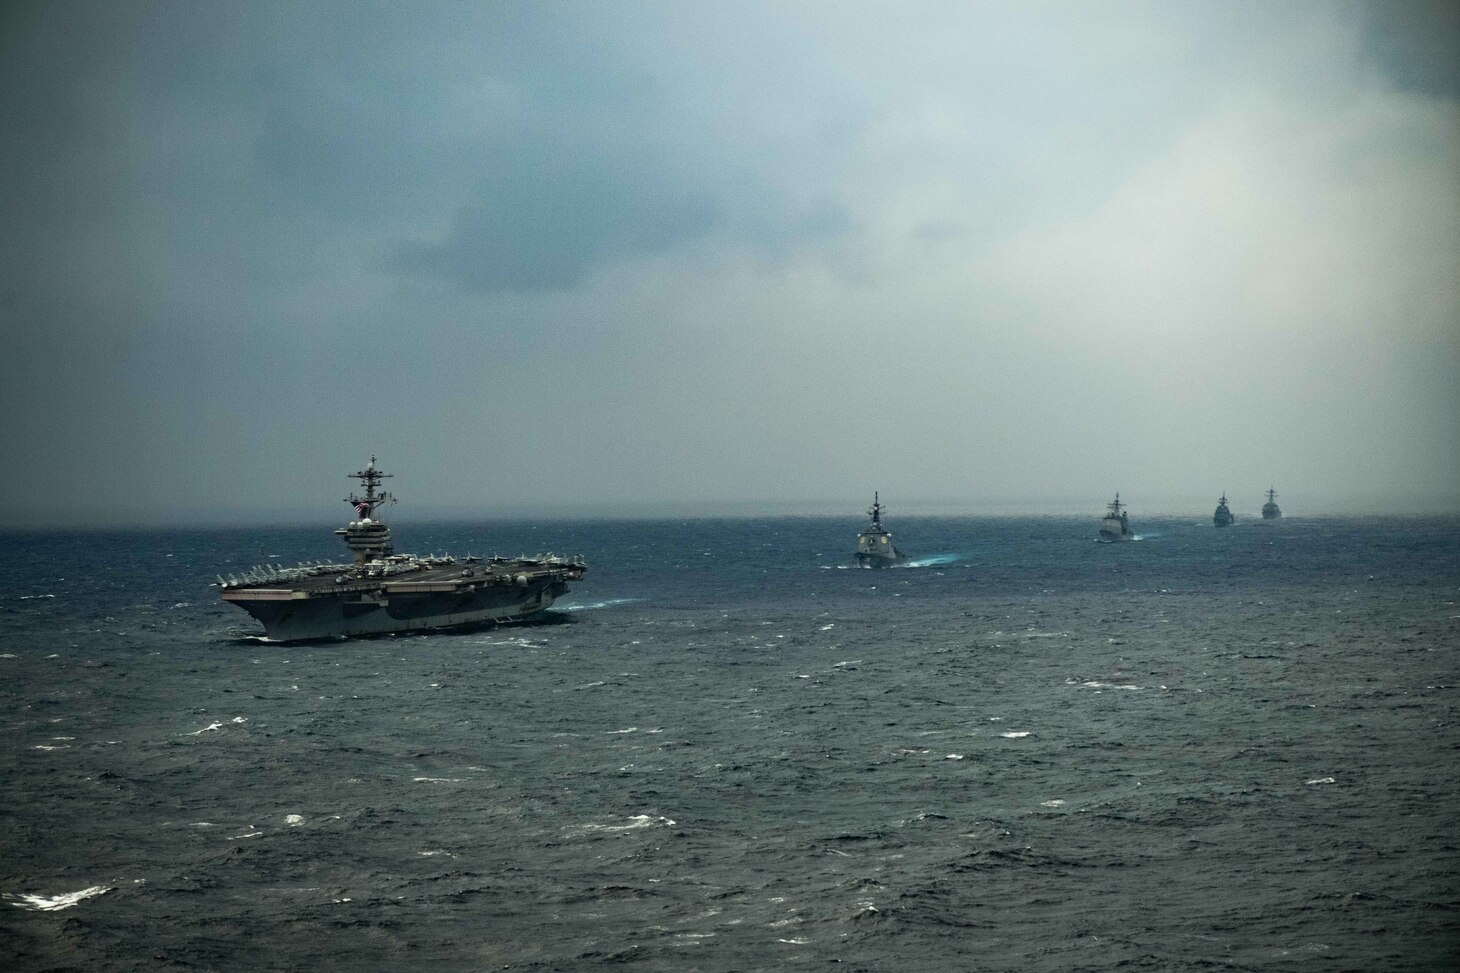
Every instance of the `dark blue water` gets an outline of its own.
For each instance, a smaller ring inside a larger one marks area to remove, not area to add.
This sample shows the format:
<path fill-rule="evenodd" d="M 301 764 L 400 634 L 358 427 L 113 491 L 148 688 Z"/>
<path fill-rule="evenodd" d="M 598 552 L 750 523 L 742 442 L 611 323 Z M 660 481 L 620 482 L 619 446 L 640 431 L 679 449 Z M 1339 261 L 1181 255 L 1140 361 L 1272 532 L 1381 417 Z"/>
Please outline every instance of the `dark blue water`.
<path fill-rule="evenodd" d="M 1093 519 L 904 519 L 889 524 L 916 566 L 878 572 L 850 568 L 856 519 L 395 526 L 399 547 L 424 553 L 583 553 L 591 571 L 545 624 L 287 647 L 250 641 L 256 626 L 206 583 L 258 561 L 338 557 L 328 528 L 0 535 L 0 967 L 16 970 L 589 970 L 616 966 L 647 970 L 1451 970 L 1460 958 L 1460 519 L 1295 519 L 1216 530 L 1205 520 L 1137 521 L 1138 543 L 1096 545 Z"/>

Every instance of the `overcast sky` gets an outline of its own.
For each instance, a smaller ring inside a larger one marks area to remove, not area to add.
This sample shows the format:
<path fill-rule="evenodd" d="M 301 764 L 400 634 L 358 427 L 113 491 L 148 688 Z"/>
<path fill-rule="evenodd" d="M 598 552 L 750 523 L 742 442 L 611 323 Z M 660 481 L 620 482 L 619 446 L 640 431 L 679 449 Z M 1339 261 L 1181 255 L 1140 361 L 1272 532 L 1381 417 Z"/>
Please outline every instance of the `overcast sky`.
<path fill-rule="evenodd" d="M 1272 484 L 1289 513 L 1460 508 L 1460 27 L 1454 3 L 1090 2 L 243 3 L 13 2 L 0 5 L 0 466 L 11 523 L 118 523 L 345 516 L 346 476 L 376 452 L 407 509 L 492 517 L 511 512 L 863 508 L 876 488 L 896 511 L 1100 511 L 1117 488 L 1135 510 L 1207 513 L 1225 489 L 1238 512 L 1255 512 Z"/>

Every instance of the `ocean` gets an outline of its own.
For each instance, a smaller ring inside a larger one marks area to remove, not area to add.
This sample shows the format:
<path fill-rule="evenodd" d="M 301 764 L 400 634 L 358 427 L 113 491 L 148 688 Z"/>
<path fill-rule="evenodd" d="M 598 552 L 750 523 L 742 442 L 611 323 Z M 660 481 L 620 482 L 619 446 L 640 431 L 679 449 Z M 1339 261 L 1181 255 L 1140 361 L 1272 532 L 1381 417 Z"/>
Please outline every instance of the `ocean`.
<path fill-rule="evenodd" d="M 1208 517 L 1146 519 L 1133 511 L 1136 543 L 1095 544 L 1096 518 L 889 518 L 908 565 L 878 572 L 851 566 L 860 517 L 394 525 L 398 549 L 418 552 L 583 554 L 590 572 L 541 624 L 279 646 L 208 583 L 266 558 L 285 563 L 344 555 L 330 528 L 0 533 L 0 967 L 11 971 L 389 970 L 918 971 L 1454 970 L 1460 958 L 1460 518 L 1297 518 L 1214 530 Z"/>

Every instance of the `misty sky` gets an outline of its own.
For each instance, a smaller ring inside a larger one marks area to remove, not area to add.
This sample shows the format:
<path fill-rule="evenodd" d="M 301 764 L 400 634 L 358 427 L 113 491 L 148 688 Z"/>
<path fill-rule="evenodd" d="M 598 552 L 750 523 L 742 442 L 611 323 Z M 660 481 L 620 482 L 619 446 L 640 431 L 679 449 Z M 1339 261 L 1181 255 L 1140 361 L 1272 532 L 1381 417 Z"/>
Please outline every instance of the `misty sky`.
<path fill-rule="evenodd" d="M 878 488 L 894 510 L 1100 510 L 1117 488 L 1141 511 L 1209 513 L 1224 489 L 1239 514 L 1256 511 L 1271 484 L 1290 513 L 1460 507 L 1460 27 L 1455 3 L 727 2 L 651 3 L 7 3 L 0 6 L 0 463 L 11 523 L 115 523 L 344 516 L 349 473 L 376 452 L 408 509 L 494 517 L 510 511 L 735 509 L 847 503 L 853 520 Z"/>

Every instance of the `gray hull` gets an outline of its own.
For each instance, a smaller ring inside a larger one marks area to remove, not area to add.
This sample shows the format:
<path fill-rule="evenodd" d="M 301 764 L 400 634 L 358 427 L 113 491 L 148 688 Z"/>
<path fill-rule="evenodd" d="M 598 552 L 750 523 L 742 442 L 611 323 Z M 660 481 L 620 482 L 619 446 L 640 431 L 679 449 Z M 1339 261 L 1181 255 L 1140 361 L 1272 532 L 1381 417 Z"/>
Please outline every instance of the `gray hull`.
<path fill-rule="evenodd" d="M 417 595 L 358 593 L 295 600 L 230 598 L 263 624 L 267 639 L 282 642 L 406 632 L 521 620 L 545 611 L 568 588 L 565 583 L 547 576 L 534 579 L 524 586 L 478 588 L 462 594 L 426 593 Z"/>
<path fill-rule="evenodd" d="M 1129 541 L 1133 539 L 1133 535 L 1120 533 L 1101 529 L 1099 532 L 1098 539 L 1103 542 L 1111 543 Z"/>
<path fill-rule="evenodd" d="M 903 555 L 885 556 L 858 552 L 856 556 L 860 566 L 867 568 L 880 568 L 891 567 L 908 559 Z"/>

